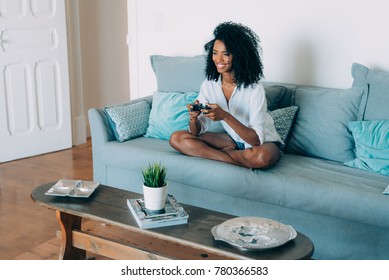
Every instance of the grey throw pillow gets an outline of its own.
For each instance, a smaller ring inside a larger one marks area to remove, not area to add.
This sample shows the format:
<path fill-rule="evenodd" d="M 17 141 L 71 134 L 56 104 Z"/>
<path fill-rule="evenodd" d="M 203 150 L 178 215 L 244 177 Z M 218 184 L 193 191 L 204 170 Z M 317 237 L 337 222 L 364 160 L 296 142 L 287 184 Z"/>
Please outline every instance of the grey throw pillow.
<path fill-rule="evenodd" d="M 274 85 L 270 86 L 264 85 L 265 90 L 265 94 L 267 102 L 267 110 L 272 111 L 279 108 L 279 105 L 287 90 L 286 87 L 278 85 Z"/>
<path fill-rule="evenodd" d="M 389 119 L 389 73 L 381 72 L 370 69 L 360 64 L 354 63 L 352 66 L 352 75 L 354 79 L 353 83 L 353 87 L 360 87 L 364 89 L 364 93 L 360 108 L 359 113 L 360 118 L 364 120 L 372 120 Z"/>

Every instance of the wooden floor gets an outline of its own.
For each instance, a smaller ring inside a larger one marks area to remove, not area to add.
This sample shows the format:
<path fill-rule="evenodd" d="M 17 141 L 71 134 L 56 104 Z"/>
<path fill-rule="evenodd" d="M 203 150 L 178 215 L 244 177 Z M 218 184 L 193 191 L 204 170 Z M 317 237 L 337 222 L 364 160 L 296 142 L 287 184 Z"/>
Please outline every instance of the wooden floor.
<path fill-rule="evenodd" d="M 92 180 L 93 176 L 92 171 L 92 159 L 91 140 L 86 143 L 70 149 L 48 154 L 0 164 L 0 260 L 28 259 L 58 259 L 59 253 L 59 241 L 56 237 L 56 232 L 59 228 L 54 211 L 49 210 L 34 203 L 30 197 L 31 191 L 36 187 L 42 184 L 50 182 L 54 182 L 62 178 L 75 179 Z"/>

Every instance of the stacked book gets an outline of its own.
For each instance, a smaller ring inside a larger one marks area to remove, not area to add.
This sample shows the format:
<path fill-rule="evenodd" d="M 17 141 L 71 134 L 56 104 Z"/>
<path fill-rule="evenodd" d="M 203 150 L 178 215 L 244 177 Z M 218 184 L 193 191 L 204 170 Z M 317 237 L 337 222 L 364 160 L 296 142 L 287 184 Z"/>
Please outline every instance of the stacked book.
<path fill-rule="evenodd" d="M 165 208 L 160 211 L 151 211 L 145 207 L 144 198 L 136 199 L 127 199 L 127 204 L 138 225 L 142 229 L 146 229 L 176 225 L 185 224 L 188 222 L 188 215 L 183 208 L 171 194 L 167 194 Z"/>

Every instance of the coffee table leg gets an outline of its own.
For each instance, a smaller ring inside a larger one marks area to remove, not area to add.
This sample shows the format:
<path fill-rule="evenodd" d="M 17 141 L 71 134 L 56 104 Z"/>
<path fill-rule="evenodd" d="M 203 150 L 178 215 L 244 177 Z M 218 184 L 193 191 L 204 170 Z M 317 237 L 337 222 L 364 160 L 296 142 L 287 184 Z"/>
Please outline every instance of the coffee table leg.
<path fill-rule="evenodd" d="M 61 251 L 58 259 L 69 260 L 75 260 L 86 259 L 86 251 L 73 247 L 72 238 L 72 232 L 74 229 L 79 230 L 81 229 L 81 222 L 82 218 L 81 217 L 61 212 L 57 210 L 56 212 L 56 216 L 60 226 L 62 237 Z"/>

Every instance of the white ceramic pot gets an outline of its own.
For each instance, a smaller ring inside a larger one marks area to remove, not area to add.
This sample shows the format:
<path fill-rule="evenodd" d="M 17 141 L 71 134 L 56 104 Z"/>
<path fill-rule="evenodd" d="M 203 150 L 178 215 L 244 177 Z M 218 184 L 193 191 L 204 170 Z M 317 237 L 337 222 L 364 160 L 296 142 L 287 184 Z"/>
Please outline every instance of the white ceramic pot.
<path fill-rule="evenodd" d="M 146 208 L 152 211 L 156 211 L 161 210 L 165 208 L 166 195 L 167 191 L 167 183 L 164 187 L 158 188 L 154 188 L 143 185 L 143 191 L 145 203 Z"/>

